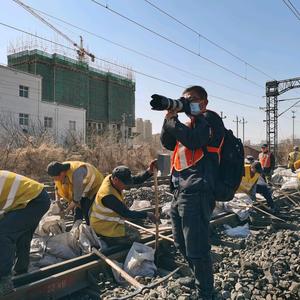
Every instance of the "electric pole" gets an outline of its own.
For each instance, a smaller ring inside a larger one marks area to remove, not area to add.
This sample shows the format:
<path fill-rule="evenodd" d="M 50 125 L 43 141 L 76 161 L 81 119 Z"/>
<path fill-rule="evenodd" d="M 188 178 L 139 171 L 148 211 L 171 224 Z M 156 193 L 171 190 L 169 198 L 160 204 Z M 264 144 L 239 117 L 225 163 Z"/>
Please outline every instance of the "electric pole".
<path fill-rule="evenodd" d="M 238 116 L 236 116 L 236 120 L 234 120 L 232 121 L 236 123 L 236 135 L 238 139 L 238 128 L 239 130 L 238 125 L 241 120 L 239 120 Z"/>
<path fill-rule="evenodd" d="M 293 126 L 292 129 L 292 143 L 294 147 L 294 122 L 296 117 L 295 114 L 296 111 L 292 111 Z"/>
<path fill-rule="evenodd" d="M 220 114 L 221 119 L 226 119 L 227 116 L 223 115 L 223 111 L 221 111 Z"/>
<path fill-rule="evenodd" d="M 243 141 L 243 145 L 244 143 L 245 129 L 245 124 L 249 122 L 245 121 L 244 117 L 243 116 L 242 120 L 238 121 L 242 124 L 243 132 L 242 139 Z"/>

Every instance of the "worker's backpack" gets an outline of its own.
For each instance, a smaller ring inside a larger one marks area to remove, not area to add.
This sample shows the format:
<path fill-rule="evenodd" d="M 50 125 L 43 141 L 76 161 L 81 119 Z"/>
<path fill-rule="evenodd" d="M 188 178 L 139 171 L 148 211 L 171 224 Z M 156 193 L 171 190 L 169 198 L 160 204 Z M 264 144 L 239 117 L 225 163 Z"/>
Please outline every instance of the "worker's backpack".
<path fill-rule="evenodd" d="M 229 201 L 233 198 L 235 193 L 239 187 L 244 173 L 244 150 L 243 145 L 240 139 L 235 137 L 232 131 L 224 128 L 224 139 L 222 148 L 221 153 L 219 169 L 219 174 L 218 179 L 215 186 L 215 197 L 216 201 L 224 202 Z M 211 124 L 215 123 L 212 117 L 216 117 L 220 118 L 216 112 L 210 111 L 206 111 L 209 113 L 204 116 L 210 125 Z"/>
<path fill-rule="evenodd" d="M 219 168 L 219 178 L 216 184 L 215 191 L 216 201 L 222 201 L 224 202 L 233 199 L 234 195 L 236 191 L 239 187 L 244 173 L 244 150 L 243 145 L 240 139 L 235 137 L 232 131 L 225 128 L 225 132 L 224 141 L 221 153 L 221 158 Z"/>

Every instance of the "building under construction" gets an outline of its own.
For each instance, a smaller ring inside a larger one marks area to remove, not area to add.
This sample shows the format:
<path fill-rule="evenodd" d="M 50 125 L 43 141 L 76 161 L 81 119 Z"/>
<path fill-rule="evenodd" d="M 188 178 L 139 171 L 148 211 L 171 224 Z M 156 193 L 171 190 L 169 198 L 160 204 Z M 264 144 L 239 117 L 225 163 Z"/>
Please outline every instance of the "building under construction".
<path fill-rule="evenodd" d="M 22 51 L 8 55 L 8 66 L 17 69 L 42 76 L 42 100 L 50 102 L 78 107 L 86 109 L 87 130 L 92 129 L 99 131 L 108 127 L 112 129 L 120 130 L 124 127 L 129 136 L 131 135 L 131 128 L 134 127 L 135 113 L 135 83 L 130 76 L 126 77 L 89 66 L 87 62 L 70 58 L 56 53 L 50 54 L 40 50 L 35 49 Z"/>

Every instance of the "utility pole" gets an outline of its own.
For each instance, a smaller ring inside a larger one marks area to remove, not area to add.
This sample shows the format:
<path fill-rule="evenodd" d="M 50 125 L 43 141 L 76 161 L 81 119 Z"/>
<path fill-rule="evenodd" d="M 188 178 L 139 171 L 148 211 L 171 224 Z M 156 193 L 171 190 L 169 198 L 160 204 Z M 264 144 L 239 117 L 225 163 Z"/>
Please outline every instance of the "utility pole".
<path fill-rule="evenodd" d="M 243 141 L 243 145 L 244 143 L 245 129 L 245 124 L 249 122 L 245 121 L 244 117 L 243 116 L 242 120 L 238 121 L 242 124 L 243 132 L 242 139 Z"/>
<path fill-rule="evenodd" d="M 236 120 L 234 120 L 232 121 L 236 123 L 236 135 L 238 139 L 238 128 L 239 130 L 238 125 L 241 120 L 239 120 L 238 116 L 236 116 Z"/>
<path fill-rule="evenodd" d="M 295 115 L 296 111 L 292 111 L 293 126 L 292 129 L 292 143 L 294 147 L 294 124 L 296 116 Z"/>
<path fill-rule="evenodd" d="M 228 117 L 224 115 L 223 116 L 223 111 L 220 112 L 221 119 L 226 119 Z"/>

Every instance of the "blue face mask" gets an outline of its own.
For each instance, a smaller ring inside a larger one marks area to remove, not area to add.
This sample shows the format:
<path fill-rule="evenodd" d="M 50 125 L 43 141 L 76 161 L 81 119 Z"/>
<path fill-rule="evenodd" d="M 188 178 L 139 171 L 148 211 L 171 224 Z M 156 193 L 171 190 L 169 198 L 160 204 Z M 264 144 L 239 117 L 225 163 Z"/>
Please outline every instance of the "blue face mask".
<path fill-rule="evenodd" d="M 201 108 L 199 103 L 190 103 L 190 107 L 191 115 L 195 116 L 199 114 L 201 112 Z"/>

